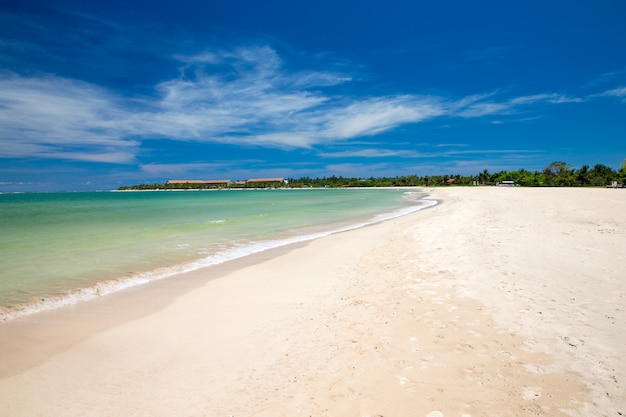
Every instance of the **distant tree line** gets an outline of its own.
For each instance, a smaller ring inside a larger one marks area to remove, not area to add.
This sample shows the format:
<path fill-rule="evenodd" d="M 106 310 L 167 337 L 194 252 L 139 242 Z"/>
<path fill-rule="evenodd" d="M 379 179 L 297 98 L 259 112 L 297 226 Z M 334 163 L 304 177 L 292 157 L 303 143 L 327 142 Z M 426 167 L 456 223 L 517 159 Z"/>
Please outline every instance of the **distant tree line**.
<path fill-rule="evenodd" d="M 302 177 L 297 179 L 289 178 L 284 186 L 290 188 L 306 188 L 382 187 L 419 186 L 474 185 L 494 185 L 507 181 L 512 181 L 518 186 L 538 187 L 542 186 L 557 187 L 566 187 L 607 186 L 616 183 L 623 185 L 626 181 L 626 159 L 620 169 L 615 170 L 605 165 L 599 164 L 592 166 L 584 165 L 578 169 L 573 168 L 565 162 L 552 162 L 540 171 L 530 171 L 523 169 L 491 173 L 486 169 L 476 175 L 464 176 L 460 175 L 406 176 L 360 178 L 336 176 L 318 178 Z M 189 189 L 199 189 L 216 188 L 203 184 L 188 183 L 180 184 L 165 184 L 145 184 L 119 187 L 119 190 Z"/>

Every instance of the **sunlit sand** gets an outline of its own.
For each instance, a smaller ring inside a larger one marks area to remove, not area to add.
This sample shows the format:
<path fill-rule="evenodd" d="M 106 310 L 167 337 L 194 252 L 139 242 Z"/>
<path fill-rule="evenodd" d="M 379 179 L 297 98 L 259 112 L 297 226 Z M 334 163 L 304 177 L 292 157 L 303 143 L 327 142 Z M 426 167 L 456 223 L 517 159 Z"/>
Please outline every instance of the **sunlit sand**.
<path fill-rule="evenodd" d="M 198 271 L 75 307 L 18 319 L 0 326 L 0 416 L 299 416 L 563 416 L 615 415 L 626 413 L 624 348 L 625 298 L 624 251 L 626 244 L 626 191 L 605 189 L 467 188 L 434 189 L 428 198 L 441 200 L 435 207 L 383 223 L 252 256 L 247 260 Z"/>

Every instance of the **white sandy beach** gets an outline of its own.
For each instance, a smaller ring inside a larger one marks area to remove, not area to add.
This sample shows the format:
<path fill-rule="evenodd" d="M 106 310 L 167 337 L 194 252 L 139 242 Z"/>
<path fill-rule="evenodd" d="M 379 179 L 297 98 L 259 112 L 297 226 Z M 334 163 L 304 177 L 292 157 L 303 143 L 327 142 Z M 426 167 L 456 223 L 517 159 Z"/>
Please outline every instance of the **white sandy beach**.
<path fill-rule="evenodd" d="M 429 198 L 442 201 L 435 207 L 383 223 L 319 239 L 308 244 L 256 255 L 249 259 L 199 271 L 70 308 L 20 318 L 0 325 L 0 416 L 326 416 L 446 417 L 507 416 L 617 416 L 626 414 L 626 302 L 626 191 L 610 189 L 547 189 L 478 187 L 434 189 Z"/>

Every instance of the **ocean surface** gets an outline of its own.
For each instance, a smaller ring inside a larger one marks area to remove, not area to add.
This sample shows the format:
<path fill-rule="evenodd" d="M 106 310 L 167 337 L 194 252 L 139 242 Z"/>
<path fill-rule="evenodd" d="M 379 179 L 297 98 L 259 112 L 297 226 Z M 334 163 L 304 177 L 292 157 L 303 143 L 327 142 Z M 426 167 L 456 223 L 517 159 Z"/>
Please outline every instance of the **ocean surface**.
<path fill-rule="evenodd" d="M 272 248 L 303 241 L 381 221 L 421 209 L 434 203 L 420 200 L 422 194 L 403 190 L 377 189 L 309 189 L 305 190 L 245 190 L 43 193 L 0 194 L 0 321 L 102 296 L 133 286 L 163 278 L 175 279 L 175 274 L 224 262 Z"/>

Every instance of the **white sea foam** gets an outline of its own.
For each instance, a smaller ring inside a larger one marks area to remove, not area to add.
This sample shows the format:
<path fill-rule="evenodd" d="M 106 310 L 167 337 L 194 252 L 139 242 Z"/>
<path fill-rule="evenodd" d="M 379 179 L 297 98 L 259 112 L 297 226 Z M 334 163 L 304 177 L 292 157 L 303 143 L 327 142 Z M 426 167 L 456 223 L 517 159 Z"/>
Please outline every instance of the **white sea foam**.
<path fill-rule="evenodd" d="M 422 199 L 417 204 L 394 211 L 377 215 L 368 220 L 340 227 L 330 230 L 289 237 L 281 239 L 261 241 L 238 245 L 212 254 L 204 258 L 188 263 L 137 274 L 126 278 L 101 282 L 93 286 L 72 291 L 65 295 L 57 296 L 42 297 L 30 303 L 18 305 L 9 309 L 0 307 L 0 321 L 7 321 L 39 312 L 51 310 L 91 300 L 118 292 L 133 287 L 203 268 L 220 264 L 272 249 L 313 240 L 334 234 L 356 229 L 403 216 L 436 205 L 438 201 Z M 413 201 L 416 193 L 408 192 Z"/>

